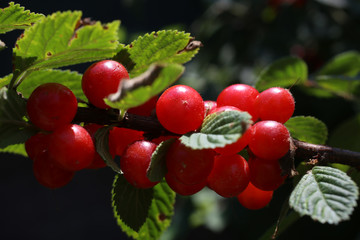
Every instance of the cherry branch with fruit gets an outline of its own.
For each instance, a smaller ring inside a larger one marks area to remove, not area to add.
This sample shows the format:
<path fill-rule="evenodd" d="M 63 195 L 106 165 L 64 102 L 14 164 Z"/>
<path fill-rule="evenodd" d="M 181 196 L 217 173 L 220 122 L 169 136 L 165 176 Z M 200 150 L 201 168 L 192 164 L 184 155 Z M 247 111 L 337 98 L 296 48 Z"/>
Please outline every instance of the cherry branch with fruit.
<path fill-rule="evenodd" d="M 307 215 L 323 223 L 338 224 L 341 221 L 348 220 L 358 200 L 358 184 L 347 173 L 332 165 L 335 162 L 358 168 L 360 164 L 360 153 L 326 146 L 327 127 L 316 117 L 294 116 L 295 102 L 290 88 L 296 85 L 308 86 L 307 65 L 301 59 L 293 57 L 283 58 L 271 64 L 262 71 L 255 86 L 238 83 L 228 86 L 219 93 L 216 100 L 206 100 L 192 87 L 176 83 L 185 71 L 184 64 L 196 55 L 202 45 L 187 33 L 172 30 L 153 32 L 140 37 L 128 45 L 118 42 L 119 20 L 106 24 L 95 21 L 84 24 L 80 11 L 57 12 L 50 16 L 30 13 L 17 4 L 11 3 L 0 12 L 0 17 L 16 13 L 26 23 L 22 25 L 24 32 L 13 47 L 14 72 L 0 79 L 0 129 L 1 129 L 0 151 L 24 155 L 32 159 L 34 176 L 40 184 L 53 190 L 71 183 L 74 173 L 84 169 L 113 168 L 112 204 L 117 221 L 123 231 L 135 239 L 158 239 L 169 225 L 174 211 L 175 194 L 189 196 L 207 188 L 224 198 L 237 198 L 242 207 L 254 210 L 266 207 L 272 201 L 273 192 L 297 174 L 301 177 L 290 194 L 288 205 L 300 215 Z M 90 63 L 84 74 L 58 68 L 82 63 Z M 16 29 L 16 22 L 0 23 L 1 34 Z M 329 64 L 338 64 L 336 57 Z M 1 25 L 14 26 L 6 30 Z M 55 35 L 51 29 L 57 27 Z"/>

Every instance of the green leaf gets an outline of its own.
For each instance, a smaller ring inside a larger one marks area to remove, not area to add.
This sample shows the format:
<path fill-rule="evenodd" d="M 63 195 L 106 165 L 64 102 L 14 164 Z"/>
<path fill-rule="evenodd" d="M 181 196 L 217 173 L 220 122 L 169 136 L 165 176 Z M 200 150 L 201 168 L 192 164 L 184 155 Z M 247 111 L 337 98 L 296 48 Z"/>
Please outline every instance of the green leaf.
<path fill-rule="evenodd" d="M 97 152 L 105 162 L 106 162 L 107 166 L 111 167 L 115 172 L 121 174 L 122 172 L 117 164 L 114 160 L 109 151 L 109 131 L 111 130 L 112 126 L 105 126 L 107 127 L 103 127 L 96 131 L 95 136 L 94 134 L 95 142 L 95 147 Z"/>
<path fill-rule="evenodd" d="M 4 148 L 2 148 L 1 147 L 0 152 L 4 153 L 8 153 L 21 155 L 25 157 L 27 157 L 28 156 L 25 150 L 25 146 L 22 142 L 22 144 L 18 144 L 10 145 Z"/>
<path fill-rule="evenodd" d="M 1 88 L 9 84 L 13 76 L 13 74 L 8 74 L 10 75 L 7 75 L 4 77 L 0 79 L 0 88 Z"/>
<path fill-rule="evenodd" d="M 123 175 L 118 174 L 115 178 L 113 185 L 112 194 L 112 203 L 114 211 L 115 216 L 118 221 L 120 226 L 124 225 L 134 231 L 138 232 L 147 219 L 148 213 L 153 197 L 153 188 L 145 189 L 140 189 L 133 186 L 125 179 Z"/>
<path fill-rule="evenodd" d="M 151 98 L 159 94 L 164 90 L 172 84 L 180 77 L 184 70 L 184 66 L 177 64 L 163 64 L 159 65 L 153 65 L 144 73 L 136 78 L 121 81 L 121 85 L 122 84 L 117 93 L 113 94 L 113 100 L 110 94 L 110 99 L 104 99 L 105 101 L 110 107 L 119 109 L 123 112 L 130 108 L 138 106 L 144 103 Z M 132 85 L 132 82 L 138 82 L 141 84 Z M 130 88 L 127 88 L 127 83 L 129 83 Z"/>
<path fill-rule="evenodd" d="M 338 76 L 317 76 L 315 79 L 316 83 L 324 90 L 328 91 L 328 93 L 348 99 L 353 99 L 355 95 L 356 96 L 360 96 L 360 79 L 356 78 L 349 78 Z"/>
<path fill-rule="evenodd" d="M 271 87 L 287 87 L 292 86 L 296 84 L 302 84 L 307 81 L 308 71 L 306 63 L 302 60 L 298 58 L 294 57 L 285 57 L 274 62 L 263 70 L 260 74 L 256 82 L 255 87 L 260 91 L 266 90 Z"/>
<path fill-rule="evenodd" d="M 147 70 L 151 64 L 158 63 L 172 63 L 183 64 L 191 60 L 198 51 L 199 47 L 191 41 L 194 39 L 187 33 L 174 30 L 161 30 L 163 31 L 154 32 L 141 36 L 126 47 L 120 47 L 117 55 L 114 59 L 124 64 L 132 77 L 136 77 Z"/>
<path fill-rule="evenodd" d="M 122 230 L 129 236 L 139 240 L 155 240 L 159 239 L 161 235 L 170 224 L 172 216 L 174 212 L 175 194 L 165 182 L 158 183 L 154 188 L 146 189 L 137 189 L 126 182 L 122 175 L 117 175 L 113 184 L 112 197 L 114 213 L 118 223 Z M 139 228 L 138 230 L 134 230 L 134 228 Z M 144 214 L 146 219 L 144 220 Z"/>
<path fill-rule="evenodd" d="M 22 7 L 18 4 L 14 4 L 14 2 L 10 2 L 8 7 L 1 9 L 0 10 L 0 34 L 1 34 L 17 29 L 24 29 L 30 26 L 36 22 L 37 21 L 44 17 L 42 14 L 31 13 L 29 10 L 24 10 L 24 7 Z"/>
<path fill-rule="evenodd" d="M 328 144 L 331 146 L 350 150 L 360 152 L 360 143 L 359 145 L 360 139 L 360 126 L 360 114 L 357 115 L 347 120 L 342 123 L 336 128 L 334 130 L 330 136 Z"/>
<path fill-rule="evenodd" d="M 5 87 L 0 89 L 0 148 L 4 148 L 10 145 L 16 144 L 23 143 L 31 136 L 37 131 L 29 125 L 24 119 L 26 112 L 26 102 L 18 93 L 13 90 L 9 90 Z"/>
<path fill-rule="evenodd" d="M 290 206 L 302 216 L 307 215 L 313 219 L 322 223 L 337 224 L 342 221 L 349 219 L 352 212 L 357 204 L 358 194 L 358 188 L 357 186 L 350 177 L 340 170 L 334 168 L 322 166 L 317 166 L 312 169 L 313 170 L 302 177 L 302 178 L 291 194 L 289 202 Z"/>
<path fill-rule="evenodd" d="M 30 28 L 26 29 L 22 38 L 19 38 L 13 50 L 14 55 L 15 77 L 19 82 L 27 75 L 26 71 L 48 68 L 55 68 L 107 58 L 110 58 L 115 55 L 118 45 L 117 39 L 118 37 L 117 32 L 119 25 L 119 21 L 115 21 L 104 26 L 99 22 L 92 22 L 81 25 L 80 19 L 82 14 L 80 11 L 57 12 L 43 19 L 35 24 Z"/>
<path fill-rule="evenodd" d="M 71 89 L 75 96 L 84 101 L 88 101 L 84 94 L 81 87 L 81 83 L 82 75 L 76 72 L 71 71 L 67 70 L 60 70 L 46 69 L 44 70 L 35 71 L 28 75 L 27 80 L 22 83 L 17 89 L 25 98 L 29 97 L 35 88 L 42 84 L 49 82 L 53 82 L 60 83 L 66 86 Z"/>
<path fill-rule="evenodd" d="M 153 153 L 151 158 L 151 162 L 147 171 L 147 177 L 148 177 L 150 181 L 154 182 L 161 181 L 165 176 L 167 172 L 166 161 L 166 155 L 167 151 L 169 148 L 173 143 L 175 139 L 173 138 L 162 142 L 158 145 L 156 149 Z"/>
<path fill-rule="evenodd" d="M 285 125 L 288 129 L 292 137 L 301 141 L 307 142 L 315 144 L 325 144 L 326 140 L 327 140 L 328 132 L 326 125 L 321 121 L 313 117 L 307 116 L 297 116 L 289 119 L 285 124 Z"/>
<path fill-rule="evenodd" d="M 325 75 L 344 76 L 353 77 L 357 75 L 360 71 L 360 56 L 359 52 L 355 51 L 349 51 L 337 55 L 334 57 L 320 69 L 317 75 Z"/>
<path fill-rule="evenodd" d="M 251 117 L 247 112 L 233 111 L 223 111 L 225 112 L 211 114 L 206 117 L 203 122 L 200 132 L 190 133 L 182 136 L 180 139 L 183 144 L 193 149 L 213 149 L 219 147 L 223 147 L 228 144 L 234 143 L 239 139 L 249 126 L 252 122 Z"/>

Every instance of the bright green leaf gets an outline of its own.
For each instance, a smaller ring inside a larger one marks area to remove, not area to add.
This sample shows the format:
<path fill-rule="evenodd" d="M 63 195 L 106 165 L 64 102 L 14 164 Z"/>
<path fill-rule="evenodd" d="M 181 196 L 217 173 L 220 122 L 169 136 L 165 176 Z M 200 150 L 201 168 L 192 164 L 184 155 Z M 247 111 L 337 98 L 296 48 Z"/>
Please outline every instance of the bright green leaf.
<path fill-rule="evenodd" d="M 14 2 L 10 2 L 8 7 L 1 9 L 0 10 L 0 34 L 8 32 L 17 29 L 24 29 L 30 26 L 36 22 L 37 21 L 44 17 L 42 14 L 38 14 L 32 13 L 28 10 L 24 10 L 24 7 L 22 7 L 18 4 L 14 4 Z"/>
<path fill-rule="evenodd" d="M 0 79 L 0 88 L 1 88 L 9 84 L 13 76 L 13 74 L 8 74 L 10 75 L 7 75 L 4 77 Z"/>
<path fill-rule="evenodd" d="M 308 173 L 302 177 L 302 178 L 291 194 L 289 202 L 290 206 L 302 216 L 307 215 L 313 219 L 322 223 L 337 224 L 342 221 L 349 219 L 352 212 L 357 204 L 358 194 L 358 187 L 349 176 L 345 173 L 338 169 L 324 166 L 316 166 Z"/>
<path fill-rule="evenodd" d="M 13 90 L 9 90 L 4 87 L 0 89 L 0 148 L 4 148 L 10 145 L 16 144 L 23 143 L 31 136 L 35 133 L 35 129 L 30 126 L 24 119 L 26 112 L 26 103 L 24 99 Z"/>
<path fill-rule="evenodd" d="M 28 75 L 27 80 L 22 83 L 17 89 L 26 98 L 28 98 L 35 88 L 42 84 L 49 82 L 53 82 L 60 83 L 66 86 L 72 90 L 76 97 L 84 101 L 88 101 L 84 94 L 81 87 L 81 83 L 82 75 L 76 72 L 71 71 L 67 70 L 62 70 L 46 69 L 44 70 L 35 71 Z"/>
<path fill-rule="evenodd" d="M 360 133 L 360 120 L 360 114 L 357 115 L 345 121 L 336 128 L 335 129 L 330 136 L 328 144 L 331 146 L 360 152 Z"/>
<path fill-rule="evenodd" d="M 151 158 L 151 162 L 147 171 L 147 177 L 148 177 L 150 181 L 156 182 L 157 181 L 161 181 L 165 176 L 167 172 L 166 163 L 166 155 L 167 151 L 169 148 L 173 143 L 175 139 L 173 138 L 162 142 L 158 145 L 156 149 L 153 153 Z"/>
<path fill-rule="evenodd" d="M 15 76 L 17 81 L 21 81 L 28 73 L 25 72 L 45 68 L 54 68 L 77 64 L 106 58 L 110 58 L 115 55 L 118 45 L 117 39 L 118 37 L 117 33 L 119 25 L 119 21 L 115 21 L 104 26 L 99 22 L 92 22 L 88 24 L 79 25 L 82 13 L 80 11 L 57 12 L 43 19 L 35 24 L 30 28 L 26 29 L 22 38 L 18 39 L 16 46 L 13 50 L 14 54 Z"/>
<path fill-rule="evenodd" d="M 152 63 L 172 63 L 183 64 L 191 60 L 198 51 L 199 47 L 193 44 L 194 47 L 190 47 L 189 44 L 193 38 L 187 33 L 174 30 L 161 30 L 163 31 L 153 32 L 140 37 L 129 45 L 128 46 L 119 48 L 119 53 L 114 59 L 124 64 L 128 70 L 131 77 L 135 77 L 146 71 Z"/>
<path fill-rule="evenodd" d="M 255 86 L 260 92 L 271 87 L 288 87 L 292 86 L 296 84 L 301 84 L 307 81 L 308 71 L 306 63 L 302 60 L 298 58 L 294 57 L 288 57 L 277 60 L 263 70 L 260 74 L 256 82 Z"/>
<path fill-rule="evenodd" d="M 252 122 L 251 117 L 247 112 L 233 111 L 223 111 L 225 112 L 211 114 L 206 117 L 203 122 L 200 132 L 190 133 L 182 136 L 180 139 L 183 144 L 193 149 L 213 149 L 217 147 L 223 147 L 228 144 L 234 143 L 239 139 L 249 126 Z"/>
<path fill-rule="evenodd" d="M 355 51 L 347 51 L 349 52 L 344 52 L 334 57 L 320 69 L 317 75 L 344 76 L 353 77 L 357 75 L 360 71 L 360 56 L 359 52 Z"/>
<path fill-rule="evenodd" d="M 122 230 L 129 236 L 139 240 L 155 240 L 159 239 L 161 235 L 170 224 L 172 216 L 174 212 L 175 194 L 165 182 L 158 183 L 154 188 L 146 189 L 139 189 L 132 186 L 128 183 L 126 181 L 122 175 L 117 175 L 114 181 L 112 193 L 112 197 L 114 213 L 118 223 Z"/>
<path fill-rule="evenodd" d="M 22 144 L 18 144 L 10 145 L 4 148 L 2 148 L 1 147 L 0 152 L 4 153 L 8 153 L 21 155 L 25 157 L 27 157 L 28 156 L 25 150 L 25 147 L 23 143 Z"/>
<path fill-rule="evenodd" d="M 108 127 L 103 127 L 96 131 L 95 136 L 94 134 L 95 142 L 95 147 L 97 152 L 105 162 L 106 162 L 107 166 L 111 167 L 115 172 L 120 174 L 122 172 L 112 156 L 109 151 L 109 132 L 112 127 L 113 126 L 106 126 Z"/>
<path fill-rule="evenodd" d="M 150 79 L 151 81 L 145 85 L 143 84 L 137 86 L 134 89 L 128 90 L 121 88 L 119 89 L 118 93 L 127 91 L 127 92 L 114 100 L 104 99 L 105 101 L 110 107 L 122 110 L 122 112 L 130 108 L 138 106 L 144 103 L 151 98 L 159 94 L 168 87 L 172 84 L 180 77 L 184 70 L 184 66 L 177 64 L 165 64 L 163 65 L 154 65 L 150 67 L 148 71 L 137 77 L 137 79 L 143 79 L 147 77 L 149 73 L 153 71 L 152 69 L 158 68 L 160 72 L 155 79 Z M 127 81 L 132 82 L 135 78 L 134 79 L 124 80 L 121 82 Z M 113 94 L 116 95 L 117 93 Z"/>
<path fill-rule="evenodd" d="M 325 143 L 327 139 L 328 133 L 326 125 L 321 121 L 313 117 L 307 116 L 297 116 L 289 119 L 285 124 L 285 125 L 288 129 L 289 130 L 292 137 L 301 141 L 307 142 L 315 144 L 325 144 Z"/>

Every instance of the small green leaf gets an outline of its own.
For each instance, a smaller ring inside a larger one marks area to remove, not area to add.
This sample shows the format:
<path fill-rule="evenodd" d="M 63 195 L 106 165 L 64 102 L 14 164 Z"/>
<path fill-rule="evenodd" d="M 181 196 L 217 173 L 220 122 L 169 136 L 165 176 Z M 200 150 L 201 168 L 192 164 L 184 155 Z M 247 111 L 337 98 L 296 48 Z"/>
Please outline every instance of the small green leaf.
<path fill-rule="evenodd" d="M 247 112 L 233 111 L 223 111 L 225 112 L 211 114 L 206 117 L 203 122 L 200 132 L 190 133 L 182 136 L 180 139 L 183 144 L 193 149 L 213 149 L 217 147 L 223 147 L 228 144 L 234 143 L 239 139 L 249 126 L 252 122 L 251 117 Z"/>
<path fill-rule="evenodd" d="M 118 36 L 117 33 L 119 25 L 119 21 L 115 21 L 103 26 L 100 22 L 91 22 L 88 24 L 80 25 L 80 19 L 82 14 L 80 11 L 57 12 L 43 19 L 24 31 L 23 37 L 18 39 L 13 50 L 13 55 L 15 69 L 14 76 L 18 84 L 27 76 L 29 71 L 47 68 L 55 68 L 108 58 L 110 58 L 116 54 L 118 44 L 117 40 Z"/>
<path fill-rule="evenodd" d="M 29 10 L 24 10 L 24 7 L 22 7 L 18 4 L 14 4 L 14 2 L 10 2 L 8 7 L 1 9 L 0 10 L 0 34 L 1 34 L 17 29 L 24 29 L 30 26 L 36 22 L 37 21 L 44 17 L 42 14 L 31 13 Z"/>
<path fill-rule="evenodd" d="M 110 95 L 108 99 L 104 99 L 105 101 L 110 107 L 119 109 L 123 112 L 130 108 L 138 106 L 144 103 L 151 98 L 157 95 L 167 88 L 172 84 L 180 77 L 184 70 L 184 66 L 177 64 L 163 64 L 159 65 L 154 65 L 149 68 L 148 71 L 137 77 L 129 80 L 124 80 L 117 93 Z M 132 82 L 136 82 L 141 84 L 131 85 Z M 126 87 L 128 82 L 130 87 Z M 157 70 L 156 74 L 152 73 Z"/>
<path fill-rule="evenodd" d="M 13 74 L 8 74 L 10 75 L 7 75 L 4 77 L 0 79 L 0 88 L 1 88 L 9 84 L 13 76 Z"/>
<path fill-rule="evenodd" d="M 23 143 L 31 136 L 36 132 L 24 119 L 26 112 L 26 103 L 24 99 L 13 90 L 9 90 L 5 87 L 0 89 L 0 148 L 4 148 L 10 145 L 16 144 Z"/>
<path fill-rule="evenodd" d="M 360 120 L 360 114 L 357 115 L 347 120 L 342 123 L 336 128 L 335 128 L 330 137 L 329 140 L 328 144 L 331 146 L 350 150 L 360 152 L 360 133 Z"/>
<path fill-rule="evenodd" d="M 129 236 L 138 240 L 158 240 L 163 232 L 170 224 L 172 216 L 174 213 L 175 194 L 165 182 L 158 183 L 154 188 L 146 189 L 138 189 L 130 185 L 121 175 L 117 175 L 113 184 L 112 197 L 114 213 L 118 223 L 122 230 Z M 130 226 L 134 224 L 134 228 Z M 139 230 L 134 230 L 135 228 Z"/>
<path fill-rule="evenodd" d="M 161 30 L 163 31 L 153 32 L 140 37 L 127 46 L 119 48 L 118 55 L 114 57 L 114 59 L 124 64 L 130 73 L 131 77 L 135 77 L 141 74 L 147 70 L 151 64 L 161 62 L 183 64 L 191 60 L 194 55 L 198 52 L 199 48 L 192 43 L 193 38 L 187 33 L 174 30 Z M 192 44 L 195 47 L 188 47 Z"/>
<path fill-rule="evenodd" d="M 289 119 L 285 124 L 285 125 L 288 129 L 292 137 L 301 141 L 307 142 L 315 144 L 325 144 L 326 140 L 327 140 L 328 132 L 326 125 L 321 121 L 313 117 L 307 116 L 297 116 Z"/>
<path fill-rule="evenodd" d="M 271 87 L 288 87 L 297 84 L 302 84 L 307 81 L 308 71 L 306 63 L 302 60 L 298 58 L 294 57 L 288 57 L 277 60 L 263 70 L 260 74 L 256 82 L 256 88 L 260 91 L 266 90 Z"/>
<path fill-rule="evenodd" d="M 25 146 L 22 142 L 21 144 L 17 144 L 6 146 L 8 147 L 2 148 L 1 147 L 0 152 L 4 153 L 8 153 L 21 155 L 25 157 L 27 157 L 28 156 L 25 150 Z"/>
<path fill-rule="evenodd" d="M 103 127 L 96 131 L 96 132 L 94 136 L 95 140 L 95 147 L 97 152 L 105 162 L 106 162 L 107 166 L 111 167 L 115 172 L 121 174 L 122 172 L 119 167 L 114 160 L 109 151 L 109 132 L 112 127 L 113 126 L 105 126 L 107 127 Z"/>
<path fill-rule="evenodd" d="M 291 194 L 289 202 L 290 206 L 302 216 L 307 215 L 313 219 L 322 223 L 337 224 L 342 221 L 349 219 L 352 212 L 357 204 L 358 194 L 358 188 L 357 186 L 350 177 L 340 170 L 334 168 L 322 166 L 316 166 L 308 173 L 302 177 L 302 178 Z"/>
<path fill-rule="evenodd" d="M 347 99 L 351 99 L 355 96 L 360 96 L 360 79 L 356 78 L 348 78 L 340 76 L 317 76 L 315 79 L 316 83 L 324 90 L 333 95 L 339 96 Z"/>
<path fill-rule="evenodd" d="M 337 55 L 334 57 L 320 69 L 317 75 L 323 75 L 344 76 L 353 77 L 357 75 L 360 71 L 360 56 L 359 52 L 355 51 L 348 51 Z"/>
<path fill-rule="evenodd" d="M 113 185 L 112 194 L 112 203 L 114 211 L 115 216 L 117 219 L 120 226 L 125 225 L 135 232 L 138 232 L 143 224 L 144 224 L 148 216 L 148 212 L 153 198 L 153 188 L 145 189 L 140 189 L 133 186 L 125 179 L 123 175 L 117 174 L 114 181 Z"/>
<path fill-rule="evenodd" d="M 28 75 L 26 79 L 17 89 L 25 98 L 29 97 L 35 88 L 42 84 L 49 82 L 53 82 L 60 83 L 66 86 L 71 89 L 75 96 L 84 101 L 88 101 L 84 94 L 81 87 L 81 83 L 82 75 L 76 72 L 71 71 L 67 70 L 62 70 L 46 69 L 44 70 L 35 71 Z"/>
<path fill-rule="evenodd" d="M 148 177 L 150 181 L 154 182 L 161 181 L 165 176 L 167 172 L 166 161 L 166 155 L 167 151 L 169 148 L 173 143 L 175 139 L 173 138 L 162 142 L 158 145 L 156 149 L 153 153 L 151 158 L 151 162 L 149 167 L 147 171 L 147 177 Z"/>

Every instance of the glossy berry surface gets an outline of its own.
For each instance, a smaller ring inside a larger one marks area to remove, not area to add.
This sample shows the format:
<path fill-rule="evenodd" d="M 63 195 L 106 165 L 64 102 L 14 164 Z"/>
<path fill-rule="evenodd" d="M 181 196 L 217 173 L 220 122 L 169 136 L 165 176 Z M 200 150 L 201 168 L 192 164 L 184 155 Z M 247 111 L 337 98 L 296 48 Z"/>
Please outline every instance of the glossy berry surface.
<path fill-rule="evenodd" d="M 256 89 L 248 85 L 244 84 L 234 84 L 229 86 L 219 93 L 217 100 L 218 107 L 225 106 L 232 106 L 236 107 L 242 111 L 246 111 L 251 115 L 254 122 L 258 119 L 258 115 L 255 106 L 255 101 L 259 93 Z"/>
<path fill-rule="evenodd" d="M 114 127 L 114 128 L 110 130 L 109 135 L 109 150 L 112 155 L 122 156 L 127 146 L 134 142 L 138 140 L 142 140 L 144 139 L 143 134 L 143 132 L 125 128 Z"/>
<path fill-rule="evenodd" d="M 154 187 L 158 182 L 151 182 L 147 177 L 147 170 L 150 165 L 152 153 L 156 150 L 157 145 L 149 141 L 141 140 L 142 141 L 137 141 L 128 146 L 125 151 L 120 161 L 120 167 L 123 172 L 125 179 L 132 185 L 138 188 L 142 188 L 142 189 Z"/>
<path fill-rule="evenodd" d="M 226 197 L 235 197 L 244 190 L 247 186 L 249 182 L 249 167 L 246 161 L 242 156 L 235 154 L 236 155 L 226 156 L 219 155 L 215 156 L 213 169 L 208 177 L 207 182 L 207 186 L 221 196 Z"/>
<path fill-rule="evenodd" d="M 205 116 L 209 115 L 210 114 L 210 110 L 211 111 L 216 108 L 217 108 L 217 104 L 216 101 L 215 101 L 208 100 L 204 101 L 205 112 Z"/>
<path fill-rule="evenodd" d="M 25 143 L 25 149 L 27 154 L 30 159 L 34 160 L 37 156 L 38 155 L 46 151 L 47 151 L 48 147 L 49 134 L 41 132 L 38 132 L 38 133 L 30 137 Z"/>
<path fill-rule="evenodd" d="M 295 107 L 295 102 L 293 97 L 289 90 L 283 88 L 277 87 L 272 87 L 260 93 L 256 101 L 256 107 L 258 111 L 259 117 L 262 120 L 273 120 L 282 123 L 284 123 L 293 115 Z"/>
<path fill-rule="evenodd" d="M 166 181 L 170 188 L 175 192 L 181 195 L 186 196 L 192 195 L 198 192 L 203 189 L 206 185 L 206 180 L 197 184 L 187 185 L 189 184 L 184 184 L 177 179 L 173 174 L 169 173 L 168 172 L 165 176 Z"/>
<path fill-rule="evenodd" d="M 91 163 L 87 168 L 92 169 L 96 169 L 106 167 L 106 163 L 105 162 L 97 152 L 95 151 L 94 157 L 92 162 Z M 94 148 L 95 146 L 95 138 L 94 136 L 97 131 L 98 130 L 104 126 L 92 123 L 84 126 L 84 128 L 90 135 L 94 144 Z"/>
<path fill-rule="evenodd" d="M 174 175 L 181 183 L 190 185 L 197 184 L 205 181 L 210 173 L 212 169 L 214 160 L 214 152 L 211 150 L 194 150 L 183 145 L 180 141 L 176 140 L 169 149 L 166 155 L 166 165 L 169 172 Z"/>
<path fill-rule="evenodd" d="M 106 105 L 103 99 L 109 95 L 113 93 L 117 92 L 119 84 L 122 79 L 128 79 L 129 75 L 126 69 L 123 65 L 116 61 L 110 60 L 105 60 L 94 63 L 84 72 L 82 79 L 82 89 L 85 95 L 88 99 L 90 103 L 99 108 L 105 109 L 110 107 Z"/>
<path fill-rule="evenodd" d="M 249 142 L 249 147 L 253 154 L 262 159 L 272 161 L 276 161 L 280 158 L 284 156 L 289 150 L 290 146 L 290 134 L 286 127 L 282 124 L 278 122 L 274 121 L 260 121 L 252 126 L 252 135 Z"/>
<path fill-rule="evenodd" d="M 166 129 L 172 132 L 179 134 L 184 134 L 188 132 L 193 131 L 197 129 L 201 126 L 205 114 L 205 110 L 204 103 L 202 98 L 198 92 L 192 88 L 184 85 L 176 85 L 167 89 L 163 93 L 159 98 L 156 105 L 156 114 L 159 121 Z"/>
<path fill-rule="evenodd" d="M 267 191 L 272 191 L 277 189 L 278 187 L 282 185 L 286 178 L 286 176 L 282 176 L 281 174 L 281 170 L 280 166 L 278 162 L 268 162 L 258 158 L 251 157 L 248 162 L 250 171 L 250 181 L 253 185 L 262 190 Z"/>
<path fill-rule="evenodd" d="M 27 102 L 27 112 L 30 120 L 33 124 L 41 129 L 48 131 L 52 131 L 57 128 L 70 123 L 73 119 L 77 111 L 77 100 L 75 96 L 71 90 L 65 86 L 58 83 L 46 83 L 37 87 L 32 93 L 29 98 Z"/>
<path fill-rule="evenodd" d="M 33 172 L 36 179 L 40 184 L 48 188 L 53 189 L 59 188 L 64 186 L 68 184 L 72 179 L 74 175 L 74 172 L 65 170 L 57 166 L 57 165 L 49 155 L 47 151 L 45 151 L 35 157 L 33 164 Z"/>
<path fill-rule="evenodd" d="M 94 158 L 95 151 L 94 144 L 90 135 L 84 128 L 78 125 L 73 124 L 69 124 L 57 129 L 51 134 L 49 142 L 49 153 L 50 157 L 56 161 L 58 165 L 67 170 L 72 171 L 77 171 L 85 168 L 89 166 L 92 162 Z"/>
<path fill-rule="evenodd" d="M 241 193 L 237 196 L 237 198 L 241 205 L 248 209 L 255 210 L 257 210 L 263 208 L 269 204 L 271 200 L 273 195 L 273 191 L 264 191 L 255 187 L 252 183 L 249 183 L 246 189 Z"/>

